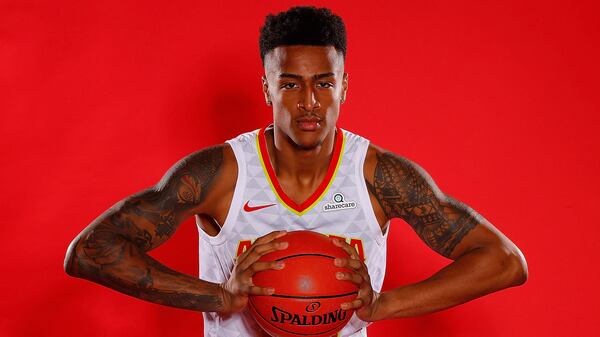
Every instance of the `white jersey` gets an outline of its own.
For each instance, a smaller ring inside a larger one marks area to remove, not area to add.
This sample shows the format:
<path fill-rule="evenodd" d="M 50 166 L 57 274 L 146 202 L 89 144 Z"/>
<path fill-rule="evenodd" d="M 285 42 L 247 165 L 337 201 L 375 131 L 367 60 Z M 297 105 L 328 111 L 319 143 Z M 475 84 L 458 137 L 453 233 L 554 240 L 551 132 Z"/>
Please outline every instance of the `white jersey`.
<path fill-rule="evenodd" d="M 315 193 L 300 205 L 291 200 L 280 187 L 268 156 L 264 128 L 246 133 L 227 141 L 232 147 L 238 166 L 238 176 L 229 212 L 220 232 L 215 236 L 208 236 L 199 226 L 200 238 L 200 278 L 217 283 L 225 282 L 230 276 L 235 257 L 243 252 L 257 238 L 275 230 L 309 230 L 332 236 L 343 237 L 365 260 L 371 279 L 373 290 L 380 292 L 385 274 L 387 229 L 383 235 L 373 210 L 363 174 L 363 165 L 369 143 L 367 139 L 342 129 L 337 129 L 333 155 L 325 178 Z M 224 319 L 213 312 L 204 312 L 204 335 L 212 337 L 232 337 L 269 336 L 257 325 L 247 309 Z M 367 323 L 361 320 L 355 314 L 337 336 L 367 336 L 366 329 Z"/>

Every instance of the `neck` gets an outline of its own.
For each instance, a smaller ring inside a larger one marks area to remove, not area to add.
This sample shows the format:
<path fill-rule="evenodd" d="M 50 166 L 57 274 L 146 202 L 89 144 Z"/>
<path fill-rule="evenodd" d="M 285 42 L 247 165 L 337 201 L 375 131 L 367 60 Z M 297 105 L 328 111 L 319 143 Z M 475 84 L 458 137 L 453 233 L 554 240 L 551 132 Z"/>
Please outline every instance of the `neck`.
<path fill-rule="evenodd" d="M 326 174 L 332 157 L 335 140 L 335 129 L 328 133 L 322 143 L 314 148 L 306 149 L 298 147 L 288 136 L 276 128 L 273 128 L 272 132 L 266 132 L 267 147 L 273 168 L 278 178 L 294 180 L 303 185 L 314 185 L 319 183 Z"/>

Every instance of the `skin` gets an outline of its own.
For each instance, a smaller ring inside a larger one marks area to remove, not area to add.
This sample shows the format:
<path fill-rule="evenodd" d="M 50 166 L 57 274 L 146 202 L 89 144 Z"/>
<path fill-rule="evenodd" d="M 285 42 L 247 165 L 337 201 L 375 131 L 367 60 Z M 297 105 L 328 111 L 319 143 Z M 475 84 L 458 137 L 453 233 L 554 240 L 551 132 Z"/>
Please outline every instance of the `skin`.
<path fill-rule="evenodd" d="M 260 270 L 285 268 L 285 264 L 276 262 L 264 263 L 256 262 L 262 255 L 275 250 L 286 249 L 288 243 L 272 241 L 285 236 L 285 232 L 272 232 L 257 239 L 252 246 L 236 259 L 230 279 L 221 284 L 210 283 L 172 270 L 150 257 L 147 252 L 168 240 L 182 221 L 193 215 L 209 235 L 216 235 L 228 212 L 237 178 L 237 163 L 229 145 L 224 144 L 190 154 L 174 165 L 156 185 L 123 199 L 97 218 L 76 237 L 68 248 L 64 269 L 70 275 L 86 279 L 151 302 L 198 311 L 213 311 L 225 316 L 238 312 L 247 305 L 248 295 L 270 295 L 275 289 L 255 287 L 251 277 Z M 383 232 L 389 219 L 402 218 L 430 248 L 454 261 L 426 280 L 396 288 L 379 294 L 372 290 L 367 268 L 354 249 L 344 242 L 333 239 L 334 243 L 347 251 L 350 258 L 333 260 L 336 266 L 350 268 L 353 272 L 336 274 L 339 279 L 356 283 L 360 290 L 355 301 L 342 304 L 343 309 L 355 308 L 360 319 L 371 321 L 420 315 L 448 308 L 505 288 L 523 284 L 527 278 L 527 264 L 520 250 L 495 227 L 470 207 L 439 190 L 427 172 L 410 160 L 371 144 L 364 165 L 364 176 L 374 211 Z M 262 87 L 265 100 L 273 109 L 273 130 L 266 133 L 268 151 L 281 186 L 289 197 L 300 204 L 311 195 L 324 178 L 332 155 L 335 130 L 341 104 L 345 101 L 348 87 L 348 75 L 344 70 L 344 58 L 331 46 L 279 46 L 266 55 Z"/>
<path fill-rule="evenodd" d="M 344 72 L 343 57 L 332 47 L 302 46 L 287 46 L 276 48 L 265 56 L 265 74 L 262 78 L 262 87 L 266 102 L 273 107 L 273 134 L 267 133 L 267 145 L 272 163 L 282 187 L 293 201 L 299 204 L 310 196 L 324 178 L 332 155 L 336 125 L 340 108 L 340 102 L 345 99 L 348 83 L 348 74 Z M 299 126 L 302 121 L 310 118 L 319 120 L 315 131 L 303 131 Z"/>

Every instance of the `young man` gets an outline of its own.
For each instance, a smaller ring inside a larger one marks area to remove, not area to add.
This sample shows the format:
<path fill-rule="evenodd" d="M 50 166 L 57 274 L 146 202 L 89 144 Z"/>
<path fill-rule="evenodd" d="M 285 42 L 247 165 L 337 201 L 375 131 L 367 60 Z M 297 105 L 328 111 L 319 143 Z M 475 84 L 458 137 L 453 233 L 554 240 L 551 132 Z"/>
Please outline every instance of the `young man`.
<path fill-rule="evenodd" d="M 353 258 L 336 260 L 335 265 L 350 268 L 354 273 L 340 273 L 337 278 L 359 284 L 360 290 L 356 299 L 341 306 L 345 309 L 356 308 L 356 314 L 341 332 L 340 336 L 365 336 L 368 322 L 424 314 L 448 308 L 501 289 L 522 284 L 528 279 L 526 262 L 519 249 L 494 226 L 466 205 L 440 191 L 428 174 L 414 162 L 370 144 L 366 139 L 336 126 L 341 104 L 345 102 L 349 76 L 344 71 L 346 38 L 343 20 L 326 9 L 310 7 L 295 7 L 266 19 L 260 35 L 260 49 L 265 71 L 262 81 L 266 104 L 273 108 L 273 125 L 244 134 L 223 144 L 197 151 L 178 161 L 156 185 L 125 198 L 97 218 L 72 241 L 64 265 L 68 274 L 90 280 L 139 298 L 161 304 L 204 312 L 205 336 L 253 336 L 265 335 L 245 310 L 249 294 L 270 295 L 278 290 L 257 287 L 252 284 L 252 274 L 267 269 L 285 269 L 283 262 L 257 262 L 259 257 L 271 251 L 286 249 L 287 243 L 273 241 L 291 230 L 306 229 L 352 239 L 351 243 L 335 238 L 334 243 L 347 251 Z M 384 275 L 388 226 L 392 218 L 404 219 L 430 248 L 455 261 L 426 280 L 380 293 Z M 180 223 L 194 214 L 201 230 L 200 279 L 173 271 L 146 254 L 170 238 Z"/>

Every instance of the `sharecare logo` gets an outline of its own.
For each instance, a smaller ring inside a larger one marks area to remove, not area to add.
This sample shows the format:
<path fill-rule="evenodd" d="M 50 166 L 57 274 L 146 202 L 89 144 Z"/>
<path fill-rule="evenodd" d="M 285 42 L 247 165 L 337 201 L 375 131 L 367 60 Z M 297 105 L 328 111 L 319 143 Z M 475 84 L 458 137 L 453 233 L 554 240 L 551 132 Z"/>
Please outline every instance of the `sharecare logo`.
<path fill-rule="evenodd" d="M 336 193 L 333 197 L 333 203 L 327 203 L 323 205 L 323 211 L 328 212 L 328 211 L 332 211 L 348 209 L 352 209 L 357 207 L 357 203 L 354 201 L 346 201 L 344 200 L 344 196 L 340 193 Z"/>

